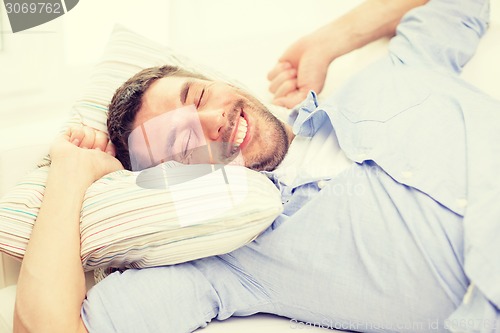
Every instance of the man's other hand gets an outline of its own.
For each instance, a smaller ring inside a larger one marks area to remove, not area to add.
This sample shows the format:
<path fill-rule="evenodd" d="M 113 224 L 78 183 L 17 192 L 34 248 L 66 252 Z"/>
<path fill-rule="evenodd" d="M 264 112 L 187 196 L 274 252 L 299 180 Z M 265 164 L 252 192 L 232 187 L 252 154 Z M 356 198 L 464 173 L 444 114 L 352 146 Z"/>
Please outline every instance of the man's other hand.
<path fill-rule="evenodd" d="M 97 130 L 87 126 L 76 126 L 67 129 L 64 133 L 55 140 L 50 150 L 50 154 L 52 163 L 72 163 L 80 172 L 83 178 L 89 181 L 88 185 L 105 175 L 112 172 L 123 169 L 123 165 L 114 157 L 115 150 L 106 133 Z"/>
<path fill-rule="evenodd" d="M 324 85 L 328 68 L 332 60 L 329 50 L 326 50 L 325 43 L 328 38 L 326 29 L 322 28 L 300 39 L 289 47 L 281 57 L 276 65 L 268 74 L 268 79 L 270 82 L 269 91 L 275 95 L 272 103 L 289 108 L 292 108 L 304 100 L 309 91 L 313 90 L 317 93 L 321 92 Z"/>

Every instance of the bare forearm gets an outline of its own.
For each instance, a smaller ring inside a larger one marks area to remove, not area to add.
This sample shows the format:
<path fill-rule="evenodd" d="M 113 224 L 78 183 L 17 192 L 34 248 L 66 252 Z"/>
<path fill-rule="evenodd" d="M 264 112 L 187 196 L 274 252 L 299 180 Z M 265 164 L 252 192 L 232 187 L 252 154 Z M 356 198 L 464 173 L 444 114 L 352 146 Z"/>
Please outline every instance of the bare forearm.
<path fill-rule="evenodd" d="M 18 283 L 18 292 L 16 300 L 15 321 L 15 330 L 23 332 L 57 332 L 58 327 L 65 332 L 76 332 L 81 324 L 79 315 L 82 302 L 85 296 L 85 279 L 80 258 L 80 241 L 79 216 L 85 191 L 92 181 L 84 179 L 78 169 L 78 163 L 64 163 L 52 163 L 41 209 L 32 232 L 23 262 Z"/>
<path fill-rule="evenodd" d="M 394 35 L 397 26 L 404 14 L 413 8 L 425 4 L 429 0 L 368 0 L 343 16 L 324 27 L 335 33 L 332 41 L 328 44 L 330 47 L 331 60 L 367 44 L 382 37 Z"/>

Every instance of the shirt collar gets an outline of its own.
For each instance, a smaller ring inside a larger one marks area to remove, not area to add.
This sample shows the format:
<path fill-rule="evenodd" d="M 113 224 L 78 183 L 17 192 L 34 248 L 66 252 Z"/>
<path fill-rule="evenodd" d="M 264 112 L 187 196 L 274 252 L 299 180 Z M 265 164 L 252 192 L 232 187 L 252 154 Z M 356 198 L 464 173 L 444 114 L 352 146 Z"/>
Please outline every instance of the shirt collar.
<path fill-rule="evenodd" d="M 294 108 L 289 117 L 289 122 L 292 126 L 293 132 L 296 135 L 301 136 L 312 137 L 323 123 L 327 117 L 326 112 L 318 107 L 319 103 L 315 92 L 311 90 L 304 101 L 296 107 Z"/>

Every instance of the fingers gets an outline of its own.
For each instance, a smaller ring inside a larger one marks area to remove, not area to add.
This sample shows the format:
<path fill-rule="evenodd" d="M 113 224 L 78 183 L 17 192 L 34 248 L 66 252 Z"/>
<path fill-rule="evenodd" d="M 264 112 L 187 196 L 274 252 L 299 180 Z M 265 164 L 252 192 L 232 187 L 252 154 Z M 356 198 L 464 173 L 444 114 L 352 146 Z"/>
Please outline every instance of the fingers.
<path fill-rule="evenodd" d="M 109 139 L 107 134 L 103 132 L 88 126 L 73 126 L 66 131 L 65 134 L 68 138 L 69 141 L 80 148 L 101 150 L 102 151 L 107 152 L 114 156 L 115 151 L 113 146 Z"/>
<path fill-rule="evenodd" d="M 110 140 L 108 140 L 107 147 L 106 145 L 105 152 L 113 156 L 116 156 L 116 151 L 114 146 Z"/>
<path fill-rule="evenodd" d="M 291 63 L 287 62 L 279 62 L 274 69 L 269 72 L 268 78 L 271 82 L 269 87 L 269 91 L 274 94 L 274 98 L 275 100 L 293 92 L 293 91 L 297 90 L 297 70 L 292 67 Z"/>
<path fill-rule="evenodd" d="M 80 144 L 80 148 L 92 149 L 94 148 L 94 144 L 95 140 L 96 132 L 97 131 L 92 128 L 87 126 L 83 126 L 84 136 Z"/>
<path fill-rule="evenodd" d="M 106 150 L 108 143 L 108 137 L 106 133 L 99 131 L 95 131 L 95 137 L 93 147 L 93 149 L 101 150 L 102 151 L 106 151 Z"/>
<path fill-rule="evenodd" d="M 83 128 L 83 126 L 74 126 L 69 129 L 69 141 L 75 145 L 79 147 L 84 138 L 85 134 Z"/>
<path fill-rule="evenodd" d="M 267 77 L 269 81 L 275 80 L 274 79 L 275 77 L 282 72 L 292 68 L 292 66 L 290 62 L 285 61 L 283 62 L 278 62 L 272 70 L 268 73 Z"/>
<path fill-rule="evenodd" d="M 273 104 L 291 109 L 293 108 L 300 103 L 306 98 L 308 91 L 309 90 L 296 90 L 284 96 L 277 98 L 273 100 Z"/>
<path fill-rule="evenodd" d="M 296 77 L 285 81 L 281 84 L 277 90 L 276 90 L 274 98 L 275 99 L 286 96 L 287 95 L 293 92 L 298 90 L 297 81 Z"/>
<path fill-rule="evenodd" d="M 275 76 L 275 77 L 271 82 L 269 87 L 269 91 L 272 93 L 276 94 L 277 90 L 283 85 L 283 83 L 289 80 L 294 79 L 297 77 L 297 70 L 293 68 L 291 68 L 283 71 Z"/>

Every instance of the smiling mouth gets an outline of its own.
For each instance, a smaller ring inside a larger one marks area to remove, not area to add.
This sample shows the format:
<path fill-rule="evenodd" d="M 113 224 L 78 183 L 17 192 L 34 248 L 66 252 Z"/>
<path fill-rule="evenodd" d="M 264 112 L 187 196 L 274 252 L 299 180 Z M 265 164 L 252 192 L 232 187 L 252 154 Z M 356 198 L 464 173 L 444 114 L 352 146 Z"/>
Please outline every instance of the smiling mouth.
<path fill-rule="evenodd" d="M 240 115 L 232 136 L 233 140 L 230 140 L 230 143 L 228 149 L 230 150 L 229 155 L 230 156 L 231 156 L 237 153 L 244 142 L 249 140 L 244 140 L 247 138 L 248 130 L 248 123 L 244 116 L 243 111 Z"/>
<path fill-rule="evenodd" d="M 238 124 L 238 128 L 236 129 L 236 133 L 234 141 L 234 145 L 237 149 L 241 145 L 245 138 L 247 133 L 248 127 L 248 126 L 247 122 L 243 116 L 241 116 Z"/>

